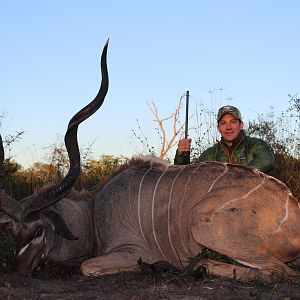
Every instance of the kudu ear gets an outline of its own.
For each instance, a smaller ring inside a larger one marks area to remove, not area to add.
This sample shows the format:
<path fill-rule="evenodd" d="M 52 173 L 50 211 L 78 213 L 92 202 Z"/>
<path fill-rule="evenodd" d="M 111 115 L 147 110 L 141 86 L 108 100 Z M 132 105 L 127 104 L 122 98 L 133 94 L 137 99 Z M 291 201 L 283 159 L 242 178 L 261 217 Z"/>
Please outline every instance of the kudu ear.
<path fill-rule="evenodd" d="M 60 215 L 53 211 L 47 210 L 49 211 L 45 211 L 45 214 L 52 227 L 53 227 L 55 232 L 65 238 L 71 240 L 78 240 L 78 237 L 77 237 L 72 233 L 67 224 Z"/>

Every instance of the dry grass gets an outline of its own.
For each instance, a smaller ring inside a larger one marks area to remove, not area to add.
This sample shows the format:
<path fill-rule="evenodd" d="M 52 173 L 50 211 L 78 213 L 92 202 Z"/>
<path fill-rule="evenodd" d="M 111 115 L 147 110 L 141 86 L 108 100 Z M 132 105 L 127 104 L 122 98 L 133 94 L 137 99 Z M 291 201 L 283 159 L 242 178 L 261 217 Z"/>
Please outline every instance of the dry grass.
<path fill-rule="evenodd" d="M 295 197 L 300 201 L 300 159 L 297 159 L 293 157 L 278 153 L 276 155 L 276 167 L 274 176 L 286 184 L 289 188 Z"/>

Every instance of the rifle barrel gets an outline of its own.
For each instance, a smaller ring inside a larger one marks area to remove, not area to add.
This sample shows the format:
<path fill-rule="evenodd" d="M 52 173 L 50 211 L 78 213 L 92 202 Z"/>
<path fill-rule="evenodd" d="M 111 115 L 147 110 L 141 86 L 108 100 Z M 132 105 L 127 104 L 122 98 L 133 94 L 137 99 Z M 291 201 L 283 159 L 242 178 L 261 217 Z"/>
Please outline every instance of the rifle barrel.
<path fill-rule="evenodd" d="M 185 138 L 188 138 L 188 126 L 189 110 L 189 91 L 186 91 L 186 109 L 185 124 Z"/>

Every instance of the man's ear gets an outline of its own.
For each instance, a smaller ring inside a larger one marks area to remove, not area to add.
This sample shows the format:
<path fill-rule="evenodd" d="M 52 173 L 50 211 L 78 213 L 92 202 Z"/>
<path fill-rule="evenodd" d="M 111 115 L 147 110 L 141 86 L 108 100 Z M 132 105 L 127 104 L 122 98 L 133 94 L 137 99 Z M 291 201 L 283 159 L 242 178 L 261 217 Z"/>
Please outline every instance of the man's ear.
<path fill-rule="evenodd" d="M 244 124 L 241 120 L 240 124 L 240 128 L 241 130 L 244 129 Z"/>
<path fill-rule="evenodd" d="M 221 134 L 221 132 L 219 126 L 220 125 L 217 125 L 217 129 L 220 134 Z"/>

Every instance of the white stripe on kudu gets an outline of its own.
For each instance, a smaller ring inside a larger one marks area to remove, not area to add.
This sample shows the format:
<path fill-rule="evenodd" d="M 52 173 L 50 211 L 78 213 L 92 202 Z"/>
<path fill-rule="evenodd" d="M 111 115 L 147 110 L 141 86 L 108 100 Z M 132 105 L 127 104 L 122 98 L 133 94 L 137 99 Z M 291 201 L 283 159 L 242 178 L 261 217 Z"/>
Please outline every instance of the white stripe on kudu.
<path fill-rule="evenodd" d="M 263 177 L 262 181 L 256 186 L 249 191 L 243 196 L 229 200 L 217 209 L 215 211 L 213 215 L 212 216 L 211 220 L 213 220 L 215 216 L 218 212 L 222 210 L 227 206 L 235 202 L 246 198 L 252 193 L 258 189 L 265 183 L 266 179 L 266 177 Z"/>
<path fill-rule="evenodd" d="M 138 199 L 138 208 L 137 206 L 138 214 L 138 221 L 141 234 L 143 239 L 149 248 L 149 245 L 144 235 L 141 222 L 141 194 L 143 182 L 145 177 L 149 172 L 152 169 L 152 165 L 151 167 L 147 169 L 147 170 L 143 175 L 140 182 L 139 186 Z"/>
<path fill-rule="evenodd" d="M 228 168 L 226 164 L 225 165 L 224 164 L 225 168 L 223 172 L 215 179 L 210 187 L 207 192 L 208 193 L 212 190 L 216 182 L 220 180 L 225 174 L 228 170 Z"/>
<path fill-rule="evenodd" d="M 158 186 L 161 179 L 164 175 L 168 169 L 170 167 L 168 166 L 167 166 L 163 173 L 160 176 L 157 181 L 153 192 L 152 205 L 152 230 L 154 238 L 159 250 L 166 261 L 167 261 L 167 258 L 163 252 L 158 242 L 155 230 L 155 223 L 154 216 L 155 212 L 154 207 L 155 197 L 157 189 Z"/>
<path fill-rule="evenodd" d="M 198 164 L 196 168 L 195 167 L 192 173 L 189 173 L 189 176 L 186 181 L 184 189 L 184 192 L 182 197 L 180 206 L 179 211 L 179 231 L 181 243 L 183 248 L 186 253 L 189 253 L 188 249 L 186 247 L 182 237 L 182 221 L 186 222 L 186 220 L 182 220 L 182 216 L 183 204 L 186 199 L 186 193 L 188 185 L 188 184 L 190 180 L 196 172 L 201 165 L 202 164 Z"/>
<path fill-rule="evenodd" d="M 177 258 L 178 256 L 178 254 L 176 250 L 172 241 L 171 234 L 170 225 L 171 221 L 170 223 L 171 204 L 172 195 L 174 186 L 177 179 L 181 173 L 184 169 L 185 168 L 180 168 L 178 173 L 176 175 L 172 182 L 172 183 L 169 196 L 168 203 L 168 236 L 169 240 L 172 250 Z M 180 259 L 179 257 L 179 261 L 181 261 Z"/>
<path fill-rule="evenodd" d="M 287 197 L 285 205 L 285 215 L 282 220 L 281 220 L 279 225 L 277 229 L 273 232 L 278 232 L 282 230 L 282 227 L 284 223 L 288 220 L 289 211 L 288 207 L 289 203 L 289 200 L 291 193 L 287 193 Z"/>

